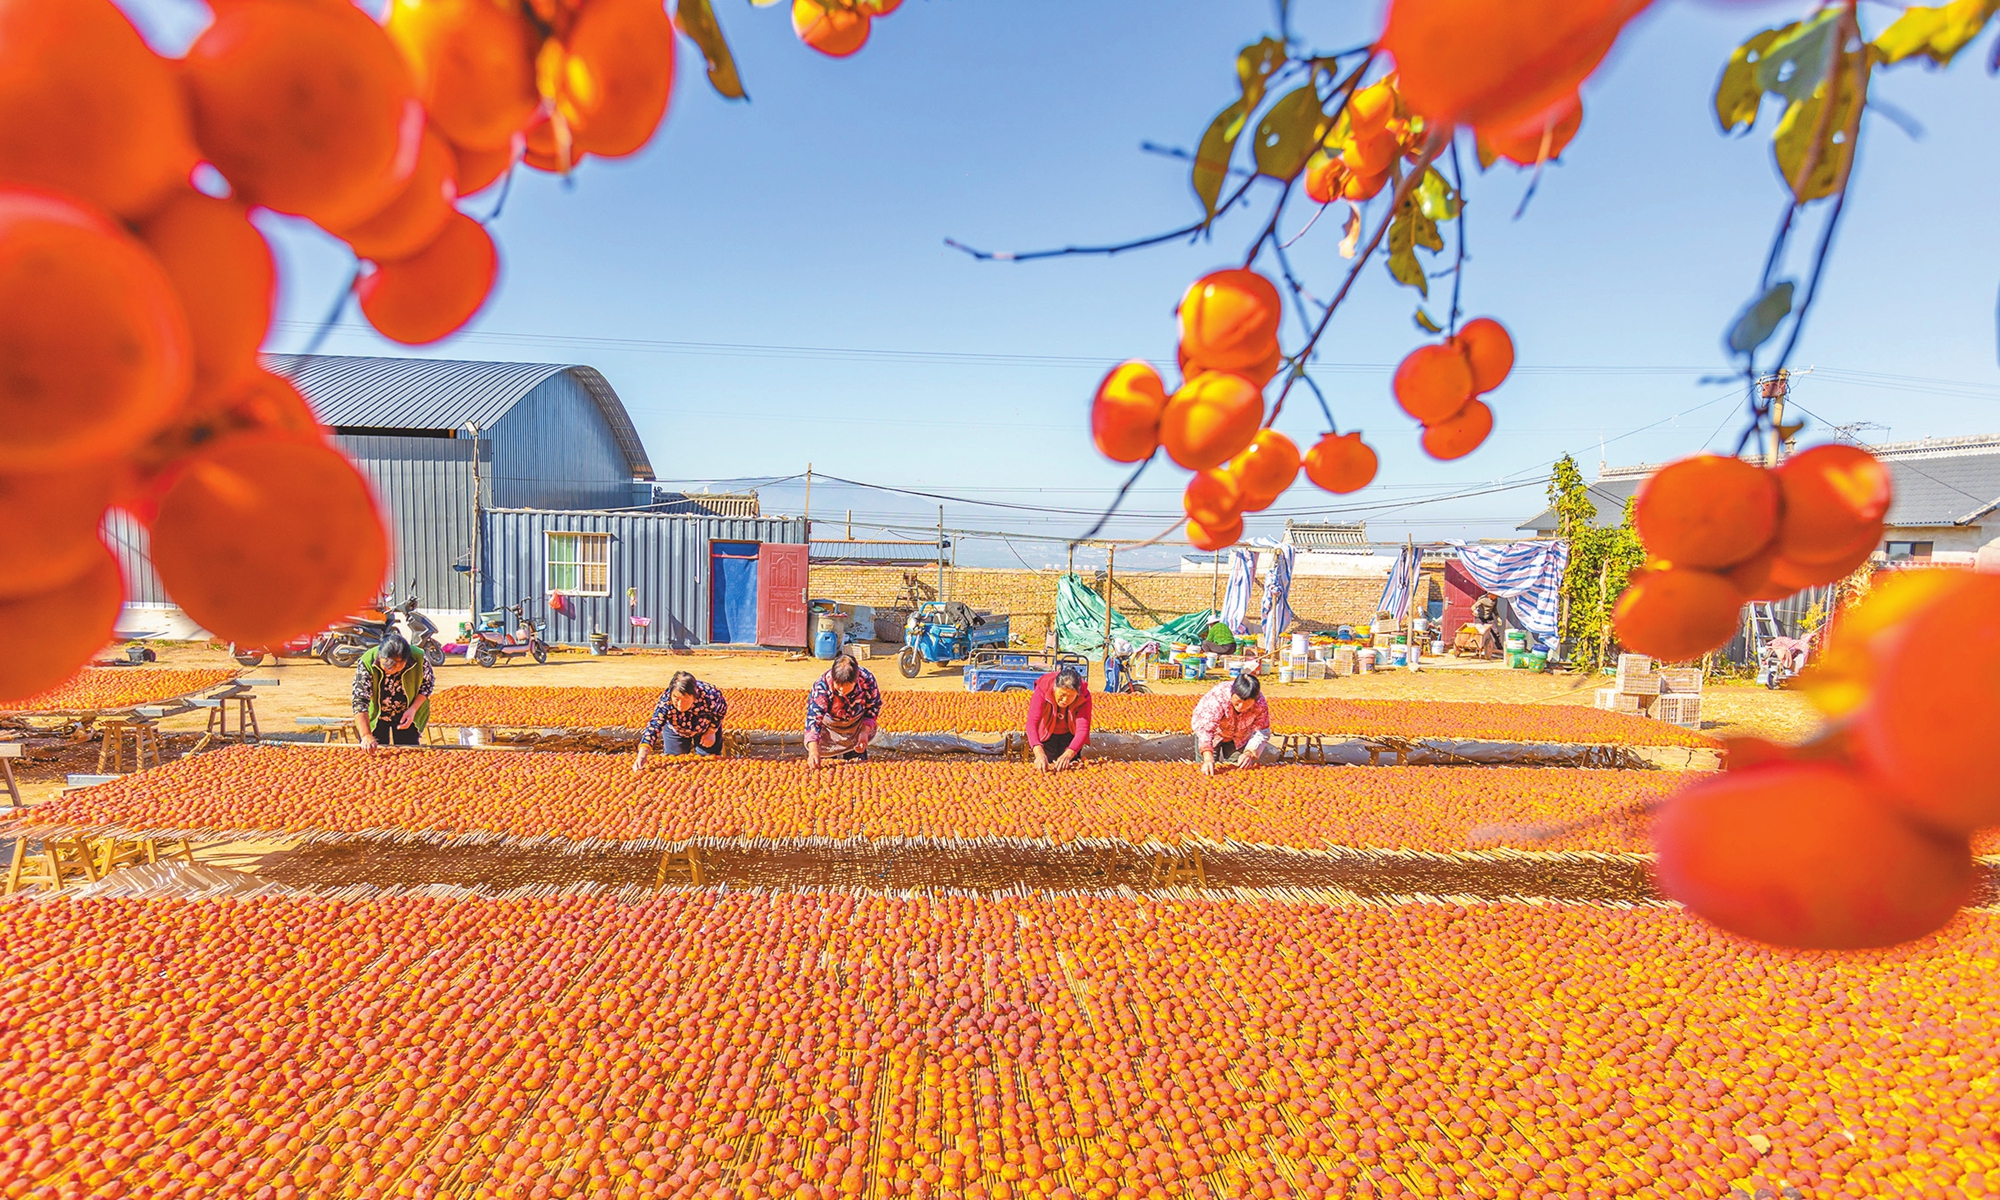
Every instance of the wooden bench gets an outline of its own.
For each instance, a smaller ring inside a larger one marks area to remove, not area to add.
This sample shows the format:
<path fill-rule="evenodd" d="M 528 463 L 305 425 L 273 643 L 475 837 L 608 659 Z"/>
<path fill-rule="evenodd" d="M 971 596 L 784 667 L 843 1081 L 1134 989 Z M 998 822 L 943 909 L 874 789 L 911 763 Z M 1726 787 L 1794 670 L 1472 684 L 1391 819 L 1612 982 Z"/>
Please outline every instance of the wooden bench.
<path fill-rule="evenodd" d="M 358 743 L 358 736 L 351 717 L 345 718 L 314 716 L 294 717 L 294 723 L 309 730 L 318 730 L 322 732 L 324 743 L 331 744 L 336 742 Z"/>

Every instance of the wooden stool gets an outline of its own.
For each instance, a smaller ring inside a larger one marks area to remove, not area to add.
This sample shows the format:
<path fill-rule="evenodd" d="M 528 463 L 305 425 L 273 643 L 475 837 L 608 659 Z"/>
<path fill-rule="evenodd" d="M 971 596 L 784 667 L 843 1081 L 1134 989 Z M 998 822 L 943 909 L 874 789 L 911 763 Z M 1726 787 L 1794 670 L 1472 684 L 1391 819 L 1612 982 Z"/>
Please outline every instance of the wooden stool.
<path fill-rule="evenodd" d="M 191 702 L 208 710 L 206 734 L 226 740 L 232 738 L 241 743 L 259 740 L 261 736 L 254 710 L 254 697 L 244 694 Z M 237 706 L 237 727 L 233 734 L 230 729 L 229 706 L 232 702 Z"/>
<path fill-rule="evenodd" d="M 1406 765 L 1409 748 L 1408 744 L 1368 742 L 1367 747 L 1370 766 L 1381 766 L 1380 757 L 1386 753 L 1394 753 L 1396 766 Z"/>
<path fill-rule="evenodd" d="M 668 881 L 669 873 L 677 875 L 686 871 L 688 883 L 698 886 L 704 884 L 706 876 L 704 856 L 699 848 L 689 847 L 680 851 L 671 851 L 663 854 L 656 876 L 655 888 L 663 887 Z"/>
<path fill-rule="evenodd" d="M 105 837 L 96 840 L 93 848 L 98 876 L 102 878 L 118 867 L 129 865 L 150 865 L 158 863 L 162 857 L 178 858 L 190 864 L 194 862 L 191 842 L 185 839 L 164 839 L 164 853 L 161 839 L 148 838 L 132 839 Z"/>
<path fill-rule="evenodd" d="M 1207 886 L 1204 866 L 1198 851 L 1187 849 L 1179 852 L 1157 854 L 1151 859 L 1146 886 Z"/>
<path fill-rule="evenodd" d="M 110 718 L 101 723 L 102 737 L 98 767 L 98 774 L 123 774 L 124 750 L 128 733 L 131 741 L 134 773 L 146 769 L 149 755 L 153 766 L 159 766 L 161 759 L 161 740 L 157 727 L 144 718 Z"/>
<path fill-rule="evenodd" d="M 321 730 L 324 744 L 359 742 L 351 718 L 317 717 L 294 717 L 294 723 L 306 728 Z"/>
<path fill-rule="evenodd" d="M 102 876 L 97 870 L 91 846 L 84 837 L 52 837 L 43 839 L 41 851 L 32 853 L 28 850 L 29 839 L 17 836 L 4 890 L 0 895 L 12 895 L 23 887 L 46 885 L 59 892 L 67 880 L 76 879 L 94 883 Z"/>
<path fill-rule="evenodd" d="M 0 783 L 4 783 L 4 787 L 9 799 L 10 807 L 17 809 L 25 805 L 12 766 L 12 759 L 25 757 L 25 745 L 19 742 L 0 742 Z"/>
<path fill-rule="evenodd" d="M 1278 760 L 1285 761 L 1326 765 L 1328 761 L 1324 736 L 1317 734 L 1284 734 L 1278 740 Z"/>

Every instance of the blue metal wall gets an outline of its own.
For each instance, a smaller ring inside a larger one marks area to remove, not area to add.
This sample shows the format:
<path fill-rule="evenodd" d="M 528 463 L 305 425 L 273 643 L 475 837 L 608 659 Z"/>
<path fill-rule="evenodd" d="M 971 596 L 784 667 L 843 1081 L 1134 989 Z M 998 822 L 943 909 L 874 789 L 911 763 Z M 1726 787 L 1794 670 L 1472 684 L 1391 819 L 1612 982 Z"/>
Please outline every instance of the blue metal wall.
<path fill-rule="evenodd" d="M 605 632 L 613 645 L 682 646 L 710 641 L 710 547 L 716 541 L 798 544 L 806 542 L 806 522 L 796 519 L 738 519 L 634 513 L 500 509 L 483 513 L 481 542 L 480 609 L 490 610 L 527 599 L 547 624 L 548 639 L 555 644 L 584 645 L 593 631 Z M 610 534 L 608 597 L 568 597 L 565 612 L 548 609 L 546 586 L 546 536 L 550 531 Z M 631 615 L 651 617 L 650 628 L 632 627 Z M 627 589 L 636 589 L 636 606 L 628 606 Z"/>
<path fill-rule="evenodd" d="M 492 505 L 499 508 L 580 509 L 617 508 L 633 504 L 632 468 L 598 405 L 573 374 L 566 372 L 547 378 L 480 435 L 493 441 L 492 460 L 497 466 L 489 493 Z"/>

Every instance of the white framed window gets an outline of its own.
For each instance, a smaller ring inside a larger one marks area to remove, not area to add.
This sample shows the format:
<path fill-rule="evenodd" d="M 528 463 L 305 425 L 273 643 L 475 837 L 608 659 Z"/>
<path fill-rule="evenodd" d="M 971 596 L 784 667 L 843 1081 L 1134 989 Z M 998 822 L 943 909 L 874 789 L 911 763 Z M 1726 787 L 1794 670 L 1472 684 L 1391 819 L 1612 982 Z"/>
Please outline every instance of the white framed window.
<path fill-rule="evenodd" d="M 580 596 L 605 596 L 609 594 L 609 577 L 608 566 L 610 535 L 601 533 L 547 532 L 546 537 L 546 588 L 549 592 Z"/>
<path fill-rule="evenodd" d="M 1918 558 L 1927 559 L 1932 557 L 1934 543 L 1929 541 L 1893 541 L 1885 543 L 1886 556 L 1891 562 Z"/>

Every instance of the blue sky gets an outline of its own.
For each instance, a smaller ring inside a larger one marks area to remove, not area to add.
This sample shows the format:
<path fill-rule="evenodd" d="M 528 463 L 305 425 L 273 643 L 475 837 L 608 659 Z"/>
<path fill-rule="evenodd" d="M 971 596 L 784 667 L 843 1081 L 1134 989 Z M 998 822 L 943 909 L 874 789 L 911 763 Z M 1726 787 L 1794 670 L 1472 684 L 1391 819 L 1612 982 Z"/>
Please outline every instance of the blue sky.
<path fill-rule="evenodd" d="M 1270 30 L 1272 6 L 1249 0 L 1124 4 L 1012 0 L 908 0 L 853 59 L 827 60 L 798 44 L 780 7 L 716 0 L 753 102 L 733 105 L 713 95 L 687 42 L 666 126 L 639 156 L 585 165 L 569 184 L 524 170 L 495 229 L 504 257 L 502 288 L 468 332 L 428 352 L 449 357 L 591 363 L 625 398 L 662 479 L 717 480 L 816 473 L 1026 508 L 946 502 L 948 527 L 1062 538 L 1086 529 L 1088 517 L 1028 510 L 1100 508 L 1127 471 L 1096 456 L 1085 425 L 1089 393 L 1110 363 L 1137 356 L 1172 367 L 1177 296 L 1201 272 L 1238 262 L 1268 208 L 1222 221 L 1208 243 L 1031 264 L 977 263 L 942 244 L 947 236 L 993 250 L 1118 241 L 1184 225 L 1196 212 L 1183 163 L 1139 150 L 1143 141 L 1187 147 L 1233 93 L 1235 49 Z M 1698 383 L 1729 368 L 1719 337 L 1753 289 L 1782 198 L 1767 142 L 1775 111 L 1746 139 L 1719 136 L 1708 100 L 1731 47 L 1808 6 L 1660 0 L 1586 88 L 1583 131 L 1516 221 L 1526 175 L 1505 167 L 1469 179 L 1468 315 L 1496 315 L 1514 331 L 1521 367 L 1491 400 L 1499 423 L 1488 445 L 1456 464 L 1430 461 L 1388 392 L 1389 369 L 1424 337 L 1410 321 L 1417 297 L 1372 264 L 1331 327 L 1316 369 L 1343 429 L 1359 428 L 1383 457 L 1377 485 L 1353 497 L 1331 497 L 1302 483 L 1249 531 L 1275 537 L 1285 516 L 1365 518 L 1377 539 L 1504 536 L 1542 505 L 1536 481 L 1564 451 L 1583 465 L 1660 460 L 1733 441 L 1741 392 Z M 2000 234 L 1989 216 L 2000 178 L 1989 144 L 2000 84 L 1983 72 L 1984 42 L 1947 73 L 1906 65 L 1879 75 L 1875 92 L 1922 125 L 1921 139 L 1872 119 L 1833 264 L 1797 355 L 1799 404 L 1823 423 L 1877 422 L 1868 440 L 2000 432 L 1995 336 Z M 351 266 L 338 244 L 297 223 L 268 219 L 286 281 L 271 350 L 301 349 Z M 817 480 L 811 502 L 820 537 L 841 536 L 850 507 L 858 538 L 937 523 L 937 502 Z M 1150 538 L 1178 511 L 1183 473 L 1162 462 L 1140 483 L 1114 533 Z M 1321 49 L 1366 41 L 1379 5 L 1301 3 L 1295 26 Z M 129 9 L 162 48 L 177 49 L 205 19 L 193 0 L 132 0 Z M 1293 248 L 1309 287 L 1324 296 L 1338 284 L 1337 223 L 1324 220 Z M 1019 538 L 961 541 L 961 563 L 1061 563 L 1062 546 Z M 408 353 L 368 333 L 352 310 L 321 347 L 333 353 Z M 1299 392 L 1278 425 L 1305 445 L 1325 424 Z M 766 511 L 801 511 L 797 481 L 766 489 Z M 1280 223 L 1289 237 L 1311 213 L 1302 198 Z M 1170 562 L 1162 547 L 1120 561 Z"/>

